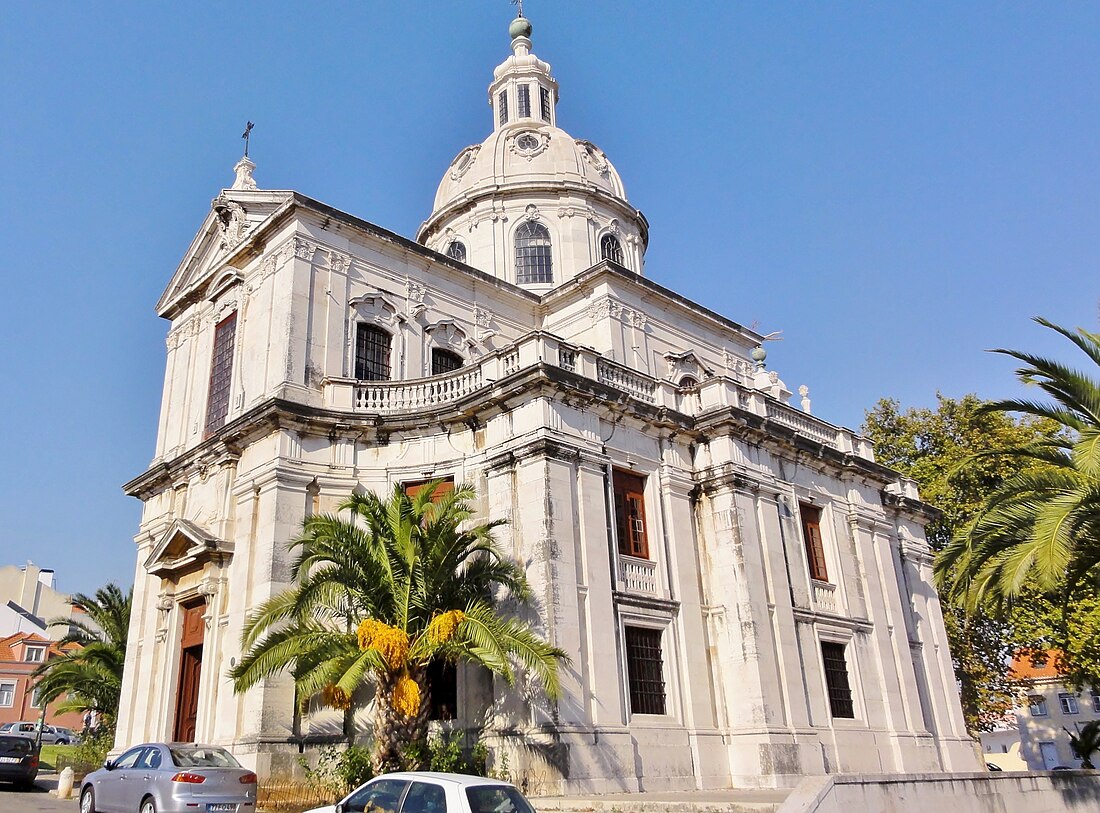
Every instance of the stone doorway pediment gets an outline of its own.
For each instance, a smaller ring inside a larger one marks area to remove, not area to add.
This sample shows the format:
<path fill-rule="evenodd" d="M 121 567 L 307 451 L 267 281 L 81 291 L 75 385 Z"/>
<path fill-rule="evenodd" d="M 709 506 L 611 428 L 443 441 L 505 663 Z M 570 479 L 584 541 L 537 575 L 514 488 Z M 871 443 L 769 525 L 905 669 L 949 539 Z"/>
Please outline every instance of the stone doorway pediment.
<path fill-rule="evenodd" d="M 183 519 L 175 519 L 155 545 L 144 566 L 150 574 L 164 578 L 177 578 L 182 575 L 199 569 L 206 563 L 212 561 L 220 564 L 233 554 L 233 544 L 210 534 L 193 522 Z"/>

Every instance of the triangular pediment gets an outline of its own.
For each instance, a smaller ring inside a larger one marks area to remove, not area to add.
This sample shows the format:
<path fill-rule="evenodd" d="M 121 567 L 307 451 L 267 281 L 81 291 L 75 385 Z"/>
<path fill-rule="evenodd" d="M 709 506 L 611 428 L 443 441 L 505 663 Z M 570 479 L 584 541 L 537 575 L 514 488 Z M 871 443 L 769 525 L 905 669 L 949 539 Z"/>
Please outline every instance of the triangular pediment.
<path fill-rule="evenodd" d="M 223 559 L 232 555 L 233 549 L 232 543 L 217 538 L 189 520 L 176 519 L 160 537 L 145 563 L 145 568 L 149 573 L 163 577 L 180 575 L 197 569 L 205 563 L 214 559 Z"/>
<path fill-rule="evenodd" d="M 706 366 L 697 354 L 693 351 L 687 351 L 680 353 L 666 353 L 664 357 L 668 364 L 668 380 L 678 384 L 682 380 L 686 378 L 694 379 L 696 383 L 700 382 L 714 375 L 714 371 Z"/>
<path fill-rule="evenodd" d="M 241 251 L 269 218 L 292 199 L 294 193 L 282 191 L 237 190 L 224 190 L 211 202 L 211 208 L 157 304 L 157 313 L 170 318 L 177 304 L 197 294 L 206 294 L 212 283 L 216 291 L 224 288 L 223 281 L 227 274 L 234 273 L 244 260 L 239 258 Z"/>

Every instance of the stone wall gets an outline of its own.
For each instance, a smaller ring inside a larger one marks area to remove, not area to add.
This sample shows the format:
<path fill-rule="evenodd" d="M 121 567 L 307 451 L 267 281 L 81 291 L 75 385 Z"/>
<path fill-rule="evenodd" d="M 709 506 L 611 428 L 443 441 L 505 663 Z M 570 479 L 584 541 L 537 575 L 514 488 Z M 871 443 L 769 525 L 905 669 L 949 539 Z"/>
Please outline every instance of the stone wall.
<path fill-rule="evenodd" d="M 1100 809 L 1100 773 L 1075 770 L 1052 772 L 925 774 L 822 776 L 805 778 L 780 807 L 777 813 L 841 813 L 845 811 L 889 811 L 893 813 L 926 813 L 931 810 L 950 810 L 954 813 L 1060 813 L 1066 811 L 1094 811 Z"/>

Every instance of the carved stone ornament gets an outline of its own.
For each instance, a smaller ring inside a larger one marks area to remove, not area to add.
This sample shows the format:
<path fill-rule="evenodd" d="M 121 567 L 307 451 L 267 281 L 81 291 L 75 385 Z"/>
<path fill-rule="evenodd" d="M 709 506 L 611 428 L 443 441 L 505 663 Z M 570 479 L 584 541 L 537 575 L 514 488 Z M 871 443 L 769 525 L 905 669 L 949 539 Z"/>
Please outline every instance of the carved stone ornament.
<path fill-rule="evenodd" d="M 680 353 L 668 353 L 664 354 L 668 367 L 668 380 L 677 384 L 686 377 L 693 378 L 697 383 L 713 376 L 713 371 L 707 368 L 692 350 Z"/>
<path fill-rule="evenodd" d="M 363 321 L 387 324 L 392 324 L 397 319 L 397 308 L 388 300 L 380 294 L 353 297 L 348 303 L 351 308 Z"/>
<path fill-rule="evenodd" d="M 594 322 L 609 318 L 614 318 L 632 327 L 644 330 L 648 324 L 648 317 L 645 313 L 625 306 L 618 301 L 609 297 L 606 297 L 591 304 L 588 310 L 590 319 Z"/>
<path fill-rule="evenodd" d="M 550 133 L 534 130 L 524 130 L 508 138 L 508 147 L 511 152 L 529 161 L 546 150 L 549 146 L 550 138 Z"/>
<path fill-rule="evenodd" d="M 581 149 L 583 159 L 593 167 L 600 175 L 607 176 L 609 173 L 609 163 L 603 151 L 589 140 L 577 139 L 576 143 Z"/>
<path fill-rule="evenodd" d="M 318 249 L 318 245 L 312 241 L 298 237 L 294 237 L 294 253 L 296 257 L 307 260 L 311 260 Z"/>
<path fill-rule="evenodd" d="M 249 226 L 245 210 L 238 202 L 232 200 L 223 193 L 212 201 L 212 204 L 220 231 L 219 250 L 231 250 L 242 242 Z"/>
<path fill-rule="evenodd" d="M 538 221 L 541 217 L 538 207 L 534 204 L 529 204 L 525 207 L 524 214 L 524 219 L 530 221 Z"/>
<path fill-rule="evenodd" d="M 599 220 L 598 215 L 594 209 L 584 206 L 569 206 L 561 206 L 557 211 L 559 218 L 571 218 L 577 216 L 582 216 L 597 224 Z"/>
<path fill-rule="evenodd" d="M 422 284 L 406 276 L 406 289 L 407 313 L 414 318 L 427 309 L 424 303 L 426 292 L 426 287 Z"/>
<path fill-rule="evenodd" d="M 458 181 L 469 169 L 481 148 L 481 144 L 469 146 L 461 151 L 452 163 L 449 173 L 449 177 L 454 181 Z"/>
<path fill-rule="evenodd" d="M 462 353 L 468 349 L 468 340 L 465 332 L 452 320 L 444 320 L 425 328 L 425 333 L 429 335 L 434 346 L 450 349 Z"/>
<path fill-rule="evenodd" d="M 471 218 L 469 228 L 471 232 L 482 222 L 486 220 L 493 222 L 508 222 L 509 218 L 503 208 L 494 207 L 488 210 L 483 210 L 474 214 Z"/>
<path fill-rule="evenodd" d="M 332 270 L 337 273 L 344 273 L 350 267 L 351 261 L 351 257 L 345 254 L 330 250 L 329 253 L 329 265 Z"/>

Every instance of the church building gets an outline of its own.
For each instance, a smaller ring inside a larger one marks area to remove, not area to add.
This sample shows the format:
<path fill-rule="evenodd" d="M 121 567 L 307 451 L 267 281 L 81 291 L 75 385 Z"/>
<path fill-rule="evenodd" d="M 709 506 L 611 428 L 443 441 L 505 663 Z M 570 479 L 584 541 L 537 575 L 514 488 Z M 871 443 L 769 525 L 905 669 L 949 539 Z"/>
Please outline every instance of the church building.
<path fill-rule="evenodd" d="M 294 772 L 299 755 L 341 734 L 334 712 L 297 713 L 292 678 L 282 674 L 236 696 L 226 672 L 241 659 L 241 631 L 250 610 L 289 585 L 290 544 L 308 515 L 335 509 L 353 490 L 387 491 L 439 478 L 476 486 L 484 519 L 507 519 L 495 538 L 523 564 L 536 597 L 539 633 L 571 655 L 554 708 L 522 685 L 513 690 L 472 667 L 437 676 L 436 712 L 448 727 L 477 730 L 532 794 L 795 785 L 804 774 L 966 771 L 979 766 L 962 715 L 923 529 L 932 515 L 911 481 L 876 463 L 868 440 L 811 414 L 806 392 L 795 406 L 752 330 L 645 277 L 648 224 L 604 151 L 558 126 L 559 87 L 548 64 L 532 54 L 531 25 L 522 15 L 510 24 L 511 53 L 492 73 L 488 138 L 460 150 L 439 184 L 432 210 L 412 240 L 298 193 L 258 188 L 248 156 L 237 163 L 235 182 L 218 195 L 155 309 L 168 323 L 166 369 L 154 460 L 125 490 L 145 505 L 138 533 L 133 615 L 116 744 L 191 739 L 224 746 L 264 777 Z M 369 715 L 363 711 L 357 726 L 369 736 Z"/>

